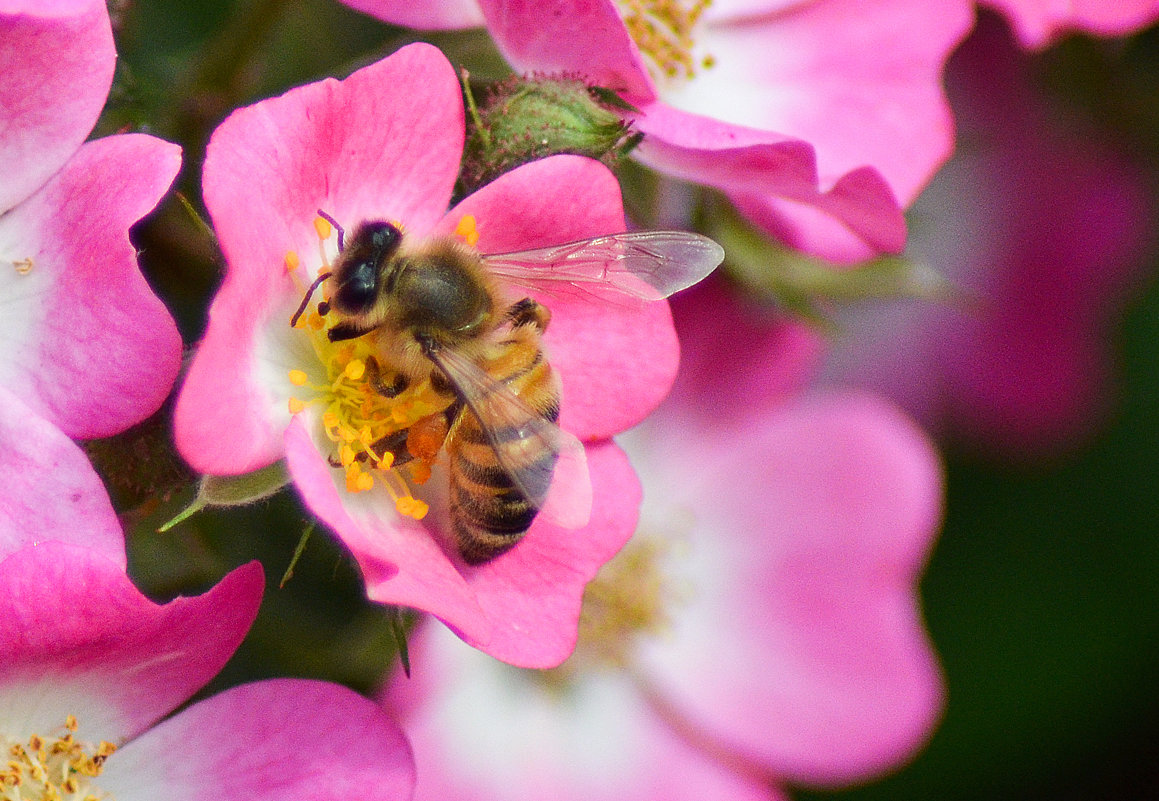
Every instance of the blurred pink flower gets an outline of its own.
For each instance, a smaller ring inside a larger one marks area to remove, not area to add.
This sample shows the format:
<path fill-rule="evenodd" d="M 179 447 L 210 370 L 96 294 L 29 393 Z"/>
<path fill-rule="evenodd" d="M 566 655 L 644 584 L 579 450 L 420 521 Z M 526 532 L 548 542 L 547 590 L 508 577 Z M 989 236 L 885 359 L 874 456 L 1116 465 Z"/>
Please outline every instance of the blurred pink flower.
<path fill-rule="evenodd" d="M 1043 48 L 1067 33 L 1079 31 L 1102 36 L 1117 36 L 1131 33 L 1159 19 L 1159 0 L 981 0 L 982 4 L 987 5 L 1005 14 L 1010 21 L 1021 44 L 1029 48 Z"/>
<path fill-rule="evenodd" d="M 105 0 L 8 1 L 0 4 L 0 164 L 5 178 L 0 190 L 0 291 L 4 301 L 5 324 L 0 339 L 0 383 L 18 393 L 36 412 L 48 417 L 71 436 L 87 438 L 112 435 L 156 412 L 172 386 L 180 363 L 181 341 L 172 318 L 141 276 L 127 229 L 156 205 L 174 178 L 180 165 L 180 148 L 149 136 L 130 134 L 84 142 L 98 118 L 111 84 L 116 55 Z"/>
<path fill-rule="evenodd" d="M 1133 289 L 1137 288 L 1155 219 L 1142 168 L 1107 133 L 1051 104 L 1031 82 L 1029 61 L 996 18 L 985 18 L 950 64 L 949 85 L 963 133 L 960 150 L 914 207 L 910 258 L 927 261 L 959 290 L 957 298 L 944 303 L 914 301 L 867 305 L 846 313 L 826 372 L 835 383 L 861 385 L 887 394 L 935 430 L 969 446 L 1021 459 L 1072 446 L 1089 433 L 1109 404 L 1113 363 L 1111 331 Z"/>
<path fill-rule="evenodd" d="M 66 772 L 65 755 L 81 764 L 109 753 L 105 743 L 118 747 L 95 773 L 70 772 L 78 786 L 63 797 L 114 797 L 123 801 L 165 799 L 273 799 L 295 794 L 315 799 L 370 798 L 409 799 L 414 777 L 410 750 L 398 727 L 371 702 L 342 687 L 314 681 L 276 680 L 236 687 L 194 705 L 158 724 L 214 676 L 237 648 L 257 612 L 264 580 L 256 562 L 236 569 L 205 594 L 157 605 L 139 593 L 127 577 L 123 536 L 100 480 L 73 442 L 7 392 L 0 392 L 0 612 L 0 746 L 7 757 L 0 769 L 0 787 L 19 775 L 24 798 L 55 797 L 35 778 L 36 762 Z M 53 747 L 72 730 L 76 732 L 63 755 Z M 34 745 L 37 736 L 45 746 L 39 756 Z"/>
<path fill-rule="evenodd" d="M 288 324 L 322 258 L 313 221 L 320 208 L 351 230 L 363 220 L 400 220 L 409 236 L 450 235 L 467 215 L 476 219 L 479 250 L 501 252 L 577 240 L 625 228 L 619 188 L 614 176 L 597 162 L 572 156 L 557 156 L 513 170 L 447 211 L 464 140 L 463 104 L 454 69 L 435 48 L 415 44 L 340 81 L 326 80 L 235 112 L 216 131 L 208 147 L 204 177 L 205 199 L 230 268 L 211 310 L 209 325 L 176 405 L 176 442 L 192 466 L 208 474 L 244 474 L 286 456 L 294 482 L 312 510 L 342 538 L 360 564 L 370 599 L 431 611 L 471 644 L 501 659 L 525 666 L 549 666 L 564 660 L 574 644 L 582 588 L 635 528 L 640 489 L 625 457 L 609 437 L 640 421 L 665 395 L 677 370 L 678 347 L 667 304 L 604 306 L 562 297 L 545 298 L 552 315 L 543 345 L 564 386 L 560 426 L 585 443 L 594 499 L 591 522 L 580 531 L 566 530 L 540 516 L 517 548 L 477 568 L 465 565 L 436 523 L 403 517 L 381 483 L 366 492 L 348 492 L 344 470 L 331 467 L 327 458 L 334 450 L 317 403 L 292 414 L 303 394 L 290 372 L 312 375 L 315 386 L 335 381 L 315 349 L 319 338 Z"/>
<path fill-rule="evenodd" d="M 831 786 L 865 779 L 905 762 L 931 733 L 944 701 L 939 669 L 923 628 L 915 587 L 940 520 L 942 489 L 938 457 L 920 430 L 889 404 L 862 393 L 817 394 L 801 388 L 819 356 L 816 339 L 800 328 L 759 320 L 713 287 L 698 287 L 673 303 L 688 358 L 670 400 L 625 439 L 625 448 L 638 463 L 645 493 L 639 533 L 593 584 L 585 606 L 586 625 L 575 655 L 555 673 L 517 671 L 471 652 L 430 626 L 419 630 L 411 645 L 412 678 L 397 676 L 383 694 L 414 746 L 418 771 L 416 799 L 514 800 L 780 798 L 784 783 Z"/>
<path fill-rule="evenodd" d="M 723 189 L 752 220 L 789 245 L 842 261 L 903 249 L 906 229 L 899 207 L 908 206 L 952 150 L 953 125 L 940 85 L 943 62 L 972 23 L 971 4 L 965 0 L 873 0 L 718 0 L 711 2 L 634 3 L 600 0 L 478 0 L 483 19 L 503 54 L 518 71 L 577 74 L 619 92 L 639 109 L 634 125 L 647 136 L 635 153 L 640 161 L 666 174 Z M 348 4 L 392 22 L 430 27 L 470 25 L 476 18 L 462 2 L 448 19 L 439 3 L 401 3 L 390 0 L 357 0 Z"/>

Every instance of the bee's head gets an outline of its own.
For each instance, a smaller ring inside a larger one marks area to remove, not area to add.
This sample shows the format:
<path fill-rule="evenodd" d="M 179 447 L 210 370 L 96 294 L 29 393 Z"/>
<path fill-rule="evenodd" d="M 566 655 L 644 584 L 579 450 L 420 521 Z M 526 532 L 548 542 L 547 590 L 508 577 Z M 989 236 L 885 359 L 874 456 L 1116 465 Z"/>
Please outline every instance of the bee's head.
<path fill-rule="evenodd" d="M 384 221 L 369 221 L 361 224 L 355 231 L 340 256 L 333 275 L 334 287 L 330 300 L 331 306 L 344 315 L 355 316 L 365 315 L 372 311 L 379 299 L 384 264 L 395 254 L 401 243 L 401 232 L 395 225 Z"/>

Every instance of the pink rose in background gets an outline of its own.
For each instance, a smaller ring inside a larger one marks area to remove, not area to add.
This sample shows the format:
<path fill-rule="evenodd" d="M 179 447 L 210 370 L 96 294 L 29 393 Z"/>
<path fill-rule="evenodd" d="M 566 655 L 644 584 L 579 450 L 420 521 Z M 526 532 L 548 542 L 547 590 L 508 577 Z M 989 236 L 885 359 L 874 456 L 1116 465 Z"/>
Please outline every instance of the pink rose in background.
<path fill-rule="evenodd" d="M 1159 20 L 1159 0 L 982 0 L 983 4 L 1002 12 L 1009 20 L 1020 43 L 1027 48 L 1043 48 L 1067 33 L 1082 32 L 1104 36 L 1116 36 L 1128 34 Z"/>
<path fill-rule="evenodd" d="M 434 626 L 420 629 L 411 645 L 412 677 L 395 676 L 383 696 L 412 741 L 418 768 L 416 799 L 514 800 L 780 798 L 784 783 L 832 786 L 866 779 L 904 763 L 928 738 L 943 706 L 941 676 L 923 626 L 915 588 L 940 520 L 942 489 L 938 457 L 921 431 L 889 404 L 862 393 L 814 393 L 801 386 L 820 356 L 816 339 L 798 327 L 771 323 L 741 308 L 717 287 L 698 287 L 672 304 L 688 357 L 672 395 L 658 411 L 623 440 L 646 490 L 639 532 L 589 587 L 577 653 L 556 672 L 519 671 L 468 650 Z"/>
<path fill-rule="evenodd" d="M 927 261 L 957 288 L 957 296 L 944 303 L 902 301 L 856 307 L 839 319 L 840 332 L 826 371 L 832 382 L 869 387 L 891 396 L 931 428 L 978 449 L 989 449 L 1019 460 L 1074 445 L 1089 433 L 1109 404 L 1113 365 L 1112 330 L 1133 290 L 1138 287 L 1148 243 L 1153 241 L 1154 211 L 1148 199 L 1143 171 L 1107 132 L 1045 103 L 1029 78 L 1030 65 L 999 21 L 987 17 L 951 62 L 948 83 L 962 130 L 963 146 L 914 207 L 910 258 Z"/>
<path fill-rule="evenodd" d="M 904 248 L 905 228 L 900 209 L 912 201 L 952 150 L 953 124 L 940 85 L 943 62 L 972 23 L 971 3 L 915 0 L 812 0 L 719 0 L 710 4 L 672 3 L 648 9 L 610 0 L 479 0 L 484 21 L 506 59 L 519 71 L 575 74 L 618 91 L 639 110 L 633 121 L 646 137 L 635 153 L 639 160 L 665 174 L 722 189 L 753 221 L 787 244 L 843 262 Z M 441 3 L 401 3 L 390 0 L 357 0 L 348 4 L 391 22 L 421 27 L 464 26 L 475 18 L 462 3 L 451 18 L 444 17 Z"/>
<path fill-rule="evenodd" d="M 473 221 L 479 251 L 493 253 L 561 243 L 624 229 L 619 187 L 612 173 L 595 161 L 572 156 L 556 156 L 512 171 L 447 211 L 464 140 L 463 105 L 454 69 L 436 49 L 415 44 L 340 81 L 326 80 L 235 112 L 216 131 L 208 147 L 204 176 L 205 199 L 229 266 L 224 285 L 210 308 L 209 325 L 176 404 L 175 436 L 179 449 L 193 467 L 207 474 L 243 474 L 285 457 L 295 483 L 309 507 L 341 537 L 360 564 L 370 599 L 430 611 L 470 643 L 501 659 L 525 666 L 557 665 L 573 648 L 582 587 L 635 530 L 639 487 L 623 453 L 609 438 L 641 420 L 665 395 L 675 374 L 678 348 L 667 304 L 597 304 L 566 297 L 543 298 L 552 315 L 543 346 L 563 385 L 561 426 L 585 444 L 594 500 L 589 525 L 576 532 L 539 517 L 519 546 L 485 565 L 468 567 L 449 544 L 435 514 L 422 521 L 406 515 L 414 499 L 382 481 L 360 492 L 355 469 L 330 466 L 342 452 L 329 435 L 343 421 L 327 417 L 320 402 L 343 381 L 357 343 L 328 343 L 322 329 L 292 328 L 289 322 L 322 261 L 321 246 L 336 254 L 335 236 L 320 242 L 313 220 L 320 208 L 351 231 L 363 220 L 399 221 L 410 238 L 452 234 L 467 220 Z M 429 485 L 433 497 L 446 490 L 437 473 Z M 381 393 L 369 392 L 372 402 L 388 403 Z"/>
<path fill-rule="evenodd" d="M 180 364 L 181 341 L 172 318 L 141 276 L 127 230 L 165 194 L 180 165 L 180 148 L 146 135 L 126 134 L 85 142 L 104 104 L 111 83 L 116 55 L 106 5 L 103 0 L 0 3 L 0 161 L 5 177 L 0 193 L 0 293 L 3 299 L 5 323 L 0 338 L 0 384 L 19 394 L 36 413 L 46 416 L 73 437 L 90 438 L 112 435 L 154 413 L 168 394 Z"/>
<path fill-rule="evenodd" d="M 263 572 L 256 562 L 236 569 L 203 595 L 157 605 L 138 592 L 127 577 L 123 536 L 102 484 L 79 449 L 67 437 L 9 393 L 0 393 L 0 611 L 0 743 L 7 758 L 0 770 L 0 786 L 19 780 L 24 798 L 50 797 L 45 782 L 54 780 L 63 797 L 114 797 L 123 801 L 166 799 L 271 799 L 294 795 L 316 799 L 366 798 L 409 799 L 414 777 L 410 749 L 397 726 L 369 701 L 340 686 L 305 680 L 264 681 L 234 688 L 193 705 L 159 724 L 217 673 L 238 646 L 259 608 Z M 32 743 L 37 736 L 45 746 L 41 757 Z M 77 784 L 70 790 L 61 783 L 69 775 Z"/>

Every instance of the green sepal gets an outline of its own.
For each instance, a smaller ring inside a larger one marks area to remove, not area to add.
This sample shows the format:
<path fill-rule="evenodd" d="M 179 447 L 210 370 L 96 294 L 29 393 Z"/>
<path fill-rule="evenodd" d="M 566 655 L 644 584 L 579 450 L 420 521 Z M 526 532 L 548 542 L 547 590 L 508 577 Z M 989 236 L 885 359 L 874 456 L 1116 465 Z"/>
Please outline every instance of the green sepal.
<path fill-rule="evenodd" d="M 273 495 L 289 483 L 290 479 L 284 460 L 243 475 L 230 476 L 203 475 L 199 483 L 197 495 L 189 505 L 157 530 L 163 532 L 170 529 L 204 508 L 241 506 L 256 502 Z"/>

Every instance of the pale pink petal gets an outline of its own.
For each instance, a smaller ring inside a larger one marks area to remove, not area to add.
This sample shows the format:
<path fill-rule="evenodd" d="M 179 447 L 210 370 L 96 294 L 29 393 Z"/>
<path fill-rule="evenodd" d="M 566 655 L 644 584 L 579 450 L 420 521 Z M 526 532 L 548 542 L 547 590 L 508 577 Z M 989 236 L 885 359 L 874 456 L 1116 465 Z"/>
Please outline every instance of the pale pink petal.
<path fill-rule="evenodd" d="M 18 550 L 0 563 L 0 652 L 6 655 L 0 666 L 0 730 L 18 738 L 59 728 L 69 713 L 79 718 L 81 739 L 119 742 L 138 733 L 179 705 L 217 673 L 237 647 L 257 612 L 262 590 L 262 567 L 255 562 L 236 569 L 205 594 L 159 605 L 142 596 L 125 575 L 123 563 L 92 550 L 55 541 Z"/>
<path fill-rule="evenodd" d="M 1159 18 L 1159 2 L 1155 0 L 981 0 L 984 4 L 1003 12 L 1010 20 L 1022 45 L 1029 48 L 1043 48 L 1066 33 L 1079 31 L 1102 36 L 1118 36 L 1131 33 L 1149 25 Z"/>
<path fill-rule="evenodd" d="M 447 534 L 433 528 L 439 525 L 436 512 L 421 523 L 396 515 L 386 499 L 371 493 L 350 495 L 337 485 L 341 472 L 330 467 L 315 446 L 303 421 L 295 420 L 286 433 L 287 461 L 295 484 L 312 510 L 337 533 L 359 563 L 370 599 L 429 612 L 442 620 L 469 644 L 512 664 L 541 667 L 559 664 L 574 648 L 582 589 L 603 563 L 624 544 L 634 530 L 639 499 L 638 483 L 622 452 L 611 443 L 589 443 L 586 448 L 594 498 L 591 522 L 581 530 L 566 530 L 539 517 L 516 548 L 484 565 L 468 567 L 454 553 Z"/>
<path fill-rule="evenodd" d="M 238 686 L 199 702 L 148 731 L 116 752 L 108 761 L 99 785 L 121 801 L 205 801 L 255 801 L 294 798 L 303 801 L 409 801 L 416 779 L 410 748 L 398 725 L 371 701 L 339 685 L 307 680 L 275 679 Z"/>
<path fill-rule="evenodd" d="M 809 143 L 774 133 L 734 125 L 655 103 L 642 108 L 634 123 L 646 136 L 634 153 L 640 161 L 668 175 L 717 187 L 742 201 L 742 211 L 755 203 L 765 203 L 763 214 L 755 214 L 753 220 L 791 244 L 805 246 L 824 256 L 847 249 L 846 241 L 853 240 L 866 253 L 899 251 L 905 244 L 905 222 L 893 192 L 881 175 L 871 168 L 859 168 L 843 176 L 831 176 L 828 186 L 818 177 L 815 152 Z M 777 199 L 793 200 L 819 218 L 817 232 L 809 226 L 780 220 L 767 208 Z M 827 238 L 835 233 L 840 239 L 831 245 Z"/>
<path fill-rule="evenodd" d="M 667 303 L 610 302 L 546 290 L 510 287 L 512 302 L 530 294 L 550 309 L 552 316 L 544 341 L 546 353 L 563 380 L 562 426 L 584 440 L 609 437 L 636 424 L 664 398 L 675 374 L 679 351 Z M 487 185 L 456 206 L 435 230 L 449 235 L 465 213 L 475 215 L 479 236 L 478 249 L 484 253 L 498 253 L 559 244 L 625 230 L 619 186 L 613 174 L 598 162 L 575 156 L 556 156 L 521 166 Z"/>
<path fill-rule="evenodd" d="M 376 17 L 391 24 L 422 30 L 453 30 L 481 26 L 484 21 L 477 0 L 438 0 L 434 2 L 416 2 L 412 0 L 341 0 L 345 5 Z"/>
<path fill-rule="evenodd" d="M 179 147 L 138 133 L 87 142 L 38 192 L 0 219 L 0 254 L 5 262 L 25 261 L 30 268 L 25 275 L 12 268 L 0 270 L 0 292 L 6 324 L 0 337 L 0 380 L 72 437 L 90 438 L 113 435 L 155 412 L 168 395 L 180 365 L 181 339 L 169 312 L 148 286 L 137 265 L 136 251 L 128 236 L 128 228 L 152 209 L 168 189 L 180 166 Z"/>
<path fill-rule="evenodd" d="M 525 801 L 584 801 L 613 798 L 628 801 L 703 801 L 708 800 L 753 801 L 783 798 L 778 792 L 718 762 L 670 729 L 622 673 L 594 670 L 562 685 L 559 678 L 506 666 L 466 647 L 436 627 L 426 625 L 411 638 L 412 678 L 396 675 L 385 696 L 387 707 L 397 714 L 414 748 L 417 766 L 416 801 Z"/>
<path fill-rule="evenodd" d="M 415 235 L 424 235 L 445 212 L 457 172 L 463 139 L 463 109 L 457 77 L 444 56 L 429 45 L 415 43 L 341 81 L 325 80 L 236 111 L 216 130 L 208 146 L 204 176 L 204 195 L 230 269 L 211 307 L 208 330 L 191 367 L 176 408 L 176 438 L 179 449 L 195 468 L 209 473 L 236 473 L 255 469 L 279 457 L 288 413 L 272 388 L 270 375 L 284 379 L 286 365 L 290 317 L 304 290 L 289 279 L 284 262 L 287 251 L 297 252 L 304 267 L 299 280 L 311 279 L 321 260 L 312 221 L 320 208 L 350 230 L 366 219 L 400 220 Z"/>
<path fill-rule="evenodd" d="M 123 532 L 101 481 L 81 449 L 54 426 L 36 415 L 14 396 L 0 388 L 0 488 L 0 559 L 26 546 L 49 541 L 65 542 L 86 547 L 100 553 L 123 569 L 126 565 Z"/>
<path fill-rule="evenodd" d="M 57 170 L 89 135 L 103 107 L 113 76 L 115 58 L 114 43 L 105 0 L 38 2 L 34 0 L 6 0 L 0 4 L 0 169 L 5 177 L 0 186 L 0 213 L 23 201 Z"/>
<path fill-rule="evenodd" d="M 943 705 L 939 670 L 922 625 L 916 586 L 940 518 L 941 480 L 937 456 L 920 429 L 889 406 L 866 395 L 839 395 L 802 400 L 747 426 L 709 432 L 688 428 L 674 438 L 661 412 L 639 436 L 648 449 L 639 464 L 647 492 L 641 530 L 676 532 L 679 558 L 667 560 L 676 594 L 669 630 L 641 643 L 637 655 L 651 692 L 668 702 L 671 712 L 710 741 L 791 781 L 831 785 L 862 779 L 903 762 L 927 739 Z M 671 522 L 681 518 L 677 506 L 696 518 L 684 524 L 685 534 Z M 694 452 L 684 446 L 686 439 L 700 444 Z"/>
<path fill-rule="evenodd" d="M 488 30 L 508 62 L 520 72 L 567 73 L 583 76 L 588 81 L 619 92 L 632 103 L 645 103 L 655 99 L 655 90 L 637 46 L 630 37 L 613 0 L 479 0 Z"/>
<path fill-rule="evenodd" d="M 826 190 L 853 170 L 869 166 L 882 176 L 902 206 L 909 204 L 952 150 L 953 127 L 949 108 L 941 88 L 941 75 L 945 60 L 973 23 L 972 6 L 968 0 L 881 0 L 867 6 L 862 0 L 815 0 L 767 17 L 705 26 L 698 42 L 703 51 L 715 55 L 715 65 L 661 93 L 663 101 L 683 110 L 809 142 L 815 150 L 821 187 Z"/>

